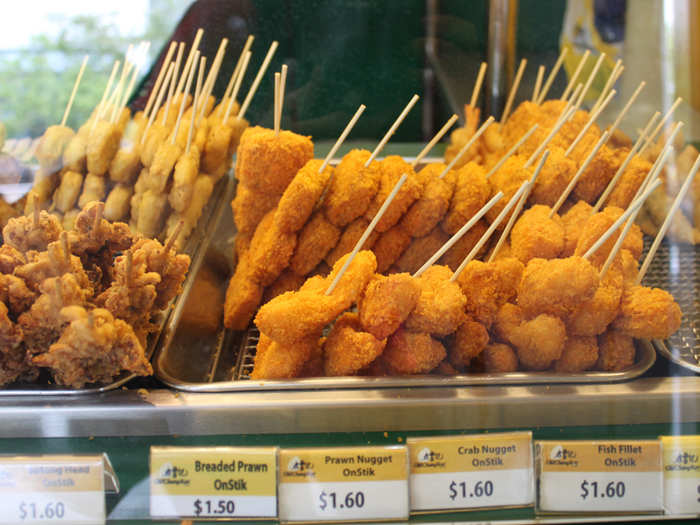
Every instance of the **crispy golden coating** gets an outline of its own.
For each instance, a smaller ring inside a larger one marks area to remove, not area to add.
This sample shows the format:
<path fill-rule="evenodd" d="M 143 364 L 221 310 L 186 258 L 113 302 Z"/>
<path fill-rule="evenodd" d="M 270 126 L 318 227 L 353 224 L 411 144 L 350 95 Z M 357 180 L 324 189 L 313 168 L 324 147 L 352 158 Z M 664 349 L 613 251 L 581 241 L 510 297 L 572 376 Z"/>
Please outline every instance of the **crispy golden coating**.
<path fill-rule="evenodd" d="M 251 241 L 250 247 L 248 252 L 251 278 L 262 286 L 266 286 L 272 283 L 289 264 L 297 244 L 297 236 L 293 233 L 284 233 L 279 230 L 274 220 L 274 212 L 270 211 L 259 224 Z"/>
<path fill-rule="evenodd" d="M 605 204 L 611 206 L 626 209 L 632 201 L 642 182 L 651 169 L 653 164 L 638 156 L 636 154 L 631 160 L 610 194 Z"/>
<path fill-rule="evenodd" d="M 465 114 L 465 126 L 455 129 L 450 136 L 450 142 L 445 151 L 445 161 L 449 163 L 453 160 L 474 134 L 479 126 L 480 116 L 480 109 L 467 104 L 464 106 Z M 481 141 L 477 140 L 477 142 L 471 146 L 469 150 L 462 155 L 455 165 L 458 168 L 473 160 L 477 161 L 481 160 L 479 156 L 480 150 L 479 144 Z M 498 126 L 492 126 L 490 129 Z"/>
<path fill-rule="evenodd" d="M 427 269 L 417 280 L 421 289 L 421 293 L 415 307 L 407 319 L 405 325 L 408 330 L 427 333 L 442 336 L 452 333 L 466 320 L 465 310 L 466 298 L 457 282 L 450 281 L 453 273 L 448 267 L 436 265 Z"/>
<path fill-rule="evenodd" d="M 422 180 L 415 174 L 411 165 L 404 161 L 402 157 L 395 155 L 385 157 L 379 164 L 380 184 L 377 192 L 364 215 L 369 220 L 373 219 L 404 173 L 408 176 L 381 218 L 377 223 L 376 230 L 381 233 L 387 231 L 399 222 L 403 215 L 420 196 L 422 192 Z"/>
<path fill-rule="evenodd" d="M 397 273 L 388 276 L 376 275 L 369 283 L 358 305 L 359 320 L 364 330 L 370 333 L 377 339 L 384 339 L 396 331 L 412 312 L 421 294 L 421 288 L 416 279 L 405 273 Z"/>
<path fill-rule="evenodd" d="M 300 168 L 313 157 L 313 144 L 310 138 L 285 130 L 280 131 L 279 135 L 275 135 L 274 130 L 256 126 L 243 131 L 238 149 L 236 168 L 236 176 L 241 183 L 256 191 L 281 195 Z"/>
<path fill-rule="evenodd" d="M 326 376 L 343 376 L 354 375 L 371 363 L 381 354 L 387 343 L 386 338 L 379 339 L 370 333 L 364 331 L 357 314 L 347 312 L 336 320 L 323 346 L 324 356 L 324 366 L 323 370 Z"/>
<path fill-rule="evenodd" d="M 338 259 L 344 255 L 351 252 L 355 245 L 359 240 L 369 224 L 370 221 L 361 216 L 348 224 L 344 229 L 336 245 L 326 256 L 324 260 L 328 265 L 333 266 Z M 363 245 L 363 249 L 371 250 L 380 234 L 374 229 Z"/>
<path fill-rule="evenodd" d="M 159 123 L 161 121 L 155 121 L 147 132 L 145 140 L 141 143 L 140 154 L 141 161 L 144 167 L 149 168 L 151 165 L 156 154 L 156 152 L 161 143 L 167 140 L 169 129 L 163 126 Z"/>
<path fill-rule="evenodd" d="M 25 253 L 31 250 L 42 251 L 46 250 L 49 243 L 56 241 L 63 230 L 60 223 L 56 217 L 45 211 L 39 212 L 39 219 L 38 224 L 34 224 L 34 216 L 22 216 L 10 219 L 3 230 L 3 239 L 5 244 L 23 253 Z"/>
<path fill-rule="evenodd" d="M 234 330 L 246 330 L 256 311 L 262 300 L 263 294 L 263 288 L 251 279 L 248 263 L 248 257 L 239 257 L 236 269 L 228 285 L 224 306 L 224 326 L 229 329 Z"/>
<path fill-rule="evenodd" d="M 124 223 L 118 222 L 111 223 L 105 219 L 96 220 L 100 209 L 103 205 L 98 202 L 91 202 L 80 211 L 75 221 L 75 231 L 68 233 L 71 252 L 82 257 L 85 253 L 92 254 L 106 250 L 112 255 L 116 252 L 125 250 L 131 246 L 134 241 L 135 236 Z"/>
<path fill-rule="evenodd" d="M 363 216 L 379 189 L 380 177 L 379 163 L 374 161 L 367 167 L 363 167 L 371 154 L 366 150 L 353 149 L 343 157 L 341 161 L 335 168 L 323 202 L 323 209 L 327 219 L 336 226 L 342 227 Z"/>
<path fill-rule="evenodd" d="M 442 179 L 437 178 L 446 166 L 442 163 L 432 163 L 427 165 L 416 174 L 422 184 L 423 190 L 419 199 L 415 201 L 402 217 L 400 224 L 404 230 L 414 237 L 423 237 L 429 234 L 438 224 L 447 212 L 455 189 L 455 171 L 450 171 Z"/>
<path fill-rule="evenodd" d="M 589 202 L 594 202 L 600 196 L 611 180 L 622 162 L 613 150 L 603 145 L 581 176 L 573 191 L 573 195 L 577 198 Z"/>
<path fill-rule="evenodd" d="M 514 298 L 523 273 L 524 265 L 515 258 L 504 258 L 492 262 L 470 261 L 459 276 L 457 280 L 466 298 L 466 313 L 489 328 L 500 307 L 507 302 Z"/>
<path fill-rule="evenodd" d="M 503 191 L 503 197 L 486 213 L 486 217 L 489 222 L 493 222 L 522 185 L 526 181 L 532 177 L 534 166 L 524 168 L 527 157 L 519 155 L 511 155 L 506 161 L 499 170 L 494 173 L 488 181 L 492 189 L 492 195 L 494 195 L 499 191 Z M 507 221 L 506 217 L 500 224 L 499 229 L 503 228 Z"/>
<path fill-rule="evenodd" d="M 105 175 L 113 159 L 119 148 L 122 133 L 117 124 L 113 124 L 107 121 L 100 121 L 96 123 L 89 136 L 86 151 L 88 172 L 100 176 Z"/>
<path fill-rule="evenodd" d="M 521 308 L 515 304 L 509 303 L 504 303 L 499 309 L 494 319 L 491 330 L 497 340 L 501 342 L 510 342 L 510 334 L 523 323 L 525 319 Z"/>
<path fill-rule="evenodd" d="M 603 210 L 589 217 L 581 230 L 574 255 L 582 255 L 586 253 L 623 213 L 623 209 L 611 207 L 607 207 Z M 641 231 L 637 225 L 633 225 L 622 243 L 622 248 L 629 250 L 638 260 L 641 256 L 643 248 L 643 237 Z M 602 266 L 610 253 L 624 227 L 623 223 L 603 244 L 589 259 L 595 266 Z"/>
<path fill-rule="evenodd" d="M 493 343 L 486 346 L 474 361 L 474 368 L 478 371 L 482 371 L 486 373 L 505 373 L 517 371 L 519 366 L 517 353 L 509 345 L 501 343 Z"/>
<path fill-rule="evenodd" d="M 629 250 L 621 249 L 617 257 L 620 258 L 622 272 L 624 281 L 627 286 L 635 282 L 639 269 L 639 267 L 637 260 Z"/>
<path fill-rule="evenodd" d="M 128 219 L 129 215 L 131 198 L 134 191 L 132 186 L 125 184 L 116 184 L 109 193 L 105 202 L 104 217 L 110 221 L 119 221 Z"/>
<path fill-rule="evenodd" d="M 0 385 L 8 384 L 14 381 L 28 370 L 28 366 L 25 351 L 22 345 L 23 334 L 21 328 L 8 317 L 8 311 L 6 305 L 0 301 Z"/>
<path fill-rule="evenodd" d="M 340 230 L 326 219 L 325 215 L 320 211 L 316 211 L 300 232 L 298 236 L 298 243 L 291 259 L 290 263 L 290 267 L 297 275 L 304 276 L 310 274 L 315 267 L 321 262 L 328 253 L 336 244 L 340 237 Z M 296 234 L 282 234 L 290 237 Z"/>
<path fill-rule="evenodd" d="M 560 255 L 564 246 L 565 231 L 560 217 L 556 214 L 550 218 L 551 207 L 543 205 L 535 205 L 523 213 L 516 221 L 511 232 L 510 239 L 511 254 L 526 265 L 532 258 L 554 259 Z"/>
<path fill-rule="evenodd" d="M 377 259 L 377 269 L 379 273 L 386 273 L 389 269 L 409 246 L 412 240 L 411 236 L 398 224 L 388 230 L 380 234 L 372 247 L 372 251 L 374 252 Z"/>
<path fill-rule="evenodd" d="M 485 220 L 481 219 L 454 244 L 450 249 L 445 252 L 439 260 L 440 264 L 447 266 L 453 271 L 456 271 L 464 259 L 471 251 L 488 229 L 488 225 Z M 487 245 L 485 245 L 476 255 L 477 258 L 481 257 L 487 250 Z"/>
<path fill-rule="evenodd" d="M 265 288 L 262 301 L 263 303 L 267 303 L 274 298 L 286 292 L 298 290 L 304 282 L 304 277 L 296 275 L 291 269 L 287 268 L 280 275 L 272 284 Z"/>
<path fill-rule="evenodd" d="M 129 149 L 123 148 L 118 150 L 111 162 L 109 168 L 109 178 L 114 182 L 126 184 L 132 184 L 138 175 L 141 167 L 140 153 L 140 149 L 135 145 Z"/>
<path fill-rule="evenodd" d="M 573 311 L 583 302 L 592 298 L 599 284 L 599 275 L 597 270 L 589 261 L 577 256 L 567 258 L 550 260 L 538 259 L 532 259 L 525 268 L 518 289 L 518 303 L 527 318 L 533 318 L 540 314 L 549 314 L 560 317 L 565 317 Z"/>
<path fill-rule="evenodd" d="M 189 153 L 183 151 L 175 165 L 173 173 L 173 183 L 168 198 L 169 204 L 175 211 L 184 212 L 189 206 L 192 200 L 196 180 L 199 173 L 200 153 L 196 146 L 191 146 Z"/>
<path fill-rule="evenodd" d="M 47 128 L 38 143 L 34 154 L 42 168 L 47 172 L 58 171 L 61 167 L 63 154 L 68 144 L 76 133 L 68 126 L 54 125 Z"/>
<path fill-rule="evenodd" d="M 623 292 L 618 316 L 613 323 L 614 329 L 624 334 L 635 338 L 652 339 L 666 339 L 680 328 L 682 315 L 679 305 L 675 301 L 672 295 L 666 291 L 658 288 L 651 288 L 640 286 L 630 286 L 625 288 Z"/>
<path fill-rule="evenodd" d="M 449 240 L 450 236 L 443 232 L 439 226 L 436 226 L 429 234 L 423 237 L 413 239 L 408 247 L 403 252 L 395 263 L 397 271 L 402 272 L 414 273 L 433 255 Z M 400 222 L 399 227 L 403 228 Z"/>
<path fill-rule="evenodd" d="M 598 360 L 599 355 L 598 344 L 596 337 L 590 336 L 569 336 L 567 340 L 560 358 L 554 364 L 554 369 L 556 372 L 573 373 L 578 373 L 593 368 Z"/>
<path fill-rule="evenodd" d="M 210 126 L 202 157 L 202 162 L 203 170 L 208 173 L 213 173 L 220 169 L 222 166 L 227 167 L 231 161 L 229 154 L 230 143 L 233 137 L 234 129 L 230 126 L 221 124 L 217 126 Z"/>
<path fill-rule="evenodd" d="M 149 169 L 149 176 L 147 180 L 148 188 L 159 193 L 163 193 L 168 186 L 174 168 L 183 151 L 177 143 L 173 144 L 168 139 L 159 145 Z"/>
<path fill-rule="evenodd" d="M 324 161 L 317 159 L 311 159 L 298 171 L 280 198 L 275 216 L 275 221 L 282 232 L 296 232 L 302 229 L 312 213 L 332 175 L 332 166 L 327 166 L 322 173 L 318 172 Z"/>
<path fill-rule="evenodd" d="M 501 132 L 503 136 L 505 144 L 509 147 L 520 139 L 536 123 L 541 123 L 542 111 L 538 105 L 530 101 L 524 101 L 514 110 L 508 119 L 501 127 Z"/>
<path fill-rule="evenodd" d="M 93 201 L 100 201 L 105 198 L 107 190 L 107 183 L 106 178 L 89 172 L 85 177 L 82 190 L 77 203 L 79 208 L 83 208 L 89 203 Z"/>
<path fill-rule="evenodd" d="M 577 110 L 572 116 L 561 128 L 555 137 L 553 142 L 559 145 L 563 148 L 568 148 L 580 133 L 590 117 L 589 112 L 582 110 Z M 600 137 L 601 133 L 600 128 L 594 123 L 587 131 L 582 140 L 589 142 L 594 144 Z"/>
<path fill-rule="evenodd" d="M 481 208 L 485 205 L 491 194 L 489 183 L 485 178 L 486 172 L 480 165 L 470 162 L 458 170 L 455 175 L 456 179 L 455 188 L 448 211 L 441 223 L 442 230 L 451 235 L 457 232 Z"/>
<path fill-rule="evenodd" d="M 86 151 L 89 133 L 89 128 L 84 125 L 69 141 L 63 153 L 63 167 L 75 172 L 82 173 L 87 170 L 87 164 Z"/>
<path fill-rule="evenodd" d="M 236 190 L 236 195 L 231 204 L 234 218 L 234 222 L 239 233 L 252 234 L 264 216 L 277 205 L 278 200 L 278 196 L 271 194 L 263 193 L 253 190 L 245 185 L 239 183 Z"/>
<path fill-rule="evenodd" d="M 0 273 L 0 302 L 4 303 L 9 309 L 14 318 L 15 318 L 28 309 L 32 305 L 38 295 L 29 289 L 21 278 L 13 275 L 5 274 Z"/>
<path fill-rule="evenodd" d="M 565 150 L 555 146 L 548 147 L 550 153 L 537 179 L 534 187 L 530 196 L 530 202 L 552 206 L 556 203 L 577 171 L 577 164 L 571 159 L 564 156 Z"/>
<path fill-rule="evenodd" d="M 489 334 L 484 325 L 468 317 L 465 322 L 460 325 L 456 331 L 451 345 L 448 348 L 448 358 L 451 364 L 459 369 L 463 369 L 469 365 L 472 359 L 477 357 L 487 345 L 489 341 Z"/>
<path fill-rule="evenodd" d="M 57 210 L 64 213 L 74 208 L 80 195 L 83 183 L 83 177 L 82 173 L 71 171 L 67 171 L 61 174 L 61 181 L 53 196 L 53 201 Z"/>
<path fill-rule="evenodd" d="M 413 332 L 404 328 L 400 328 L 389 337 L 382 356 L 383 361 L 393 375 L 418 374 L 424 374 L 428 373 L 441 363 L 447 354 L 445 348 L 439 341 L 433 338 L 427 333 Z"/>
<path fill-rule="evenodd" d="M 557 360 L 561 357 L 567 337 L 564 323 L 557 317 L 546 314 L 540 314 L 529 321 L 525 321 L 510 333 L 509 340 L 515 347 L 520 364 L 526 369 L 533 370 L 546 370 Z"/>
<path fill-rule="evenodd" d="M 592 206 L 584 201 L 580 200 L 568 210 L 560 216 L 564 229 L 564 247 L 561 253 L 561 257 L 568 257 L 573 255 L 581 233 L 586 223 L 591 216 Z"/>
<path fill-rule="evenodd" d="M 302 374 L 305 365 L 319 345 L 319 336 L 313 335 L 303 339 L 289 342 L 282 342 L 274 341 L 261 334 L 256 351 L 254 370 L 250 376 L 252 380 L 287 379 L 298 377 Z"/>
<path fill-rule="evenodd" d="M 609 324 L 616 318 L 623 291 L 624 281 L 620 262 L 615 262 L 609 269 L 601 281 L 592 298 L 579 304 L 576 308 L 565 320 L 567 327 L 567 332 L 572 335 L 585 336 L 594 336 L 603 333 Z"/>
<path fill-rule="evenodd" d="M 634 343 L 633 338 L 614 329 L 609 329 L 598 337 L 599 355 L 596 365 L 597 370 L 615 372 L 624 370 L 634 364 L 636 355 L 636 349 Z"/>

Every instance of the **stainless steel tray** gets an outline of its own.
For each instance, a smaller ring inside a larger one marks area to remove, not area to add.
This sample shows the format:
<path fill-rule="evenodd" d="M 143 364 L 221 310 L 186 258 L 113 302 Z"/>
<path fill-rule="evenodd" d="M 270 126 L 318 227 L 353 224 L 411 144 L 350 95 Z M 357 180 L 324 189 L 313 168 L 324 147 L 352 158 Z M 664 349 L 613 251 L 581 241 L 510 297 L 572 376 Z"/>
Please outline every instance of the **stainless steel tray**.
<path fill-rule="evenodd" d="M 187 290 L 197 271 L 196 262 L 206 250 L 207 240 L 206 233 L 210 228 L 210 222 L 216 217 L 220 216 L 222 207 L 228 208 L 234 186 L 232 171 L 227 176 L 218 181 L 197 225 L 186 242 L 183 252 L 191 256 L 192 261 L 186 280 L 182 287 Z M 119 388 L 129 381 L 138 376 L 134 374 L 124 373 L 109 384 L 91 384 L 79 389 L 74 389 L 52 384 L 45 384 L 17 383 L 0 389 L 0 397 L 13 396 L 44 396 L 81 395 L 102 393 Z M 172 304 L 163 311 L 158 321 L 159 329 L 149 336 L 146 351 L 147 358 L 151 359 L 159 343 L 163 339 L 164 331 L 169 325 L 167 322 L 172 312 Z M 178 303 L 178 298 L 174 298 L 174 303 Z"/>

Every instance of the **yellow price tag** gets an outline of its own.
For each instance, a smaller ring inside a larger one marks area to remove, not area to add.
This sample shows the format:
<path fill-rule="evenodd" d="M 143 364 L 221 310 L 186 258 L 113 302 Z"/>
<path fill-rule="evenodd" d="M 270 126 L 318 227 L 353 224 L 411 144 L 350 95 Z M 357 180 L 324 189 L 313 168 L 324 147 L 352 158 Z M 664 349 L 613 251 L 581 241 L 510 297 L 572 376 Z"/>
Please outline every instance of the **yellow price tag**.
<path fill-rule="evenodd" d="M 663 451 L 664 497 L 664 507 L 669 514 L 700 514 L 700 435 L 693 436 L 661 436 L 661 440 Z"/>

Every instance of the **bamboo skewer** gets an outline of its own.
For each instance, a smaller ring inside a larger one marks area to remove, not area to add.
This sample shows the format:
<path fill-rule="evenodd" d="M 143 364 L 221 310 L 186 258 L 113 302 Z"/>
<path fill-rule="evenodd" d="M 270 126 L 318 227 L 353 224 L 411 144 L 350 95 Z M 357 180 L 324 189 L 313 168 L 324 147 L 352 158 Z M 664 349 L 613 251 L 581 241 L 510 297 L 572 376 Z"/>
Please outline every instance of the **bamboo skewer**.
<path fill-rule="evenodd" d="M 109 78 L 107 84 L 100 101 L 96 107 L 91 128 L 91 130 L 94 129 L 96 123 L 101 117 L 103 107 L 106 102 L 106 100 L 115 76 L 120 66 L 121 62 L 117 59 L 114 64 Z"/>
<path fill-rule="evenodd" d="M 487 181 L 496 171 L 498 171 L 509 157 L 513 155 L 522 144 L 525 143 L 538 127 L 539 126 L 537 123 L 532 126 L 529 131 L 515 143 L 499 160 L 496 165 L 493 166 L 486 176 Z"/>
<path fill-rule="evenodd" d="M 175 89 L 177 81 L 178 76 L 179 68 L 184 51 L 184 43 L 180 42 L 178 49 L 178 53 L 175 62 L 174 68 L 169 87 L 168 95 L 163 117 L 162 125 L 166 125 L 169 112 L 171 104 L 174 102 Z"/>
<path fill-rule="evenodd" d="M 487 68 L 487 62 L 482 62 L 480 66 L 476 81 L 472 93 L 470 100 L 470 106 L 475 108 L 479 96 Z"/>
<path fill-rule="evenodd" d="M 345 272 L 352 261 L 366 241 L 369 236 L 372 232 L 390 204 L 396 196 L 401 187 L 407 179 L 407 175 L 403 174 L 390 193 L 375 216 L 374 217 L 355 245 L 349 256 L 334 279 L 329 286 L 324 295 L 330 295 L 337 285 L 340 279 Z"/>
<path fill-rule="evenodd" d="M 460 150 L 457 154 L 441 173 L 438 178 L 441 179 L 445 177 L 445 176 L 463 156 L 475 142 L 486 130 L 495 120 L 491 115 L 474 134 L 470 139 Z"/>
<path fill-rule="evenodd" d="M 628 218 L 620 234 L 600 271 L 599 277 L 602 280 L 612 264 L 624 241 L 632 226 L 633 226 L 637 216 L 642 209 L 640 205 Z"/>
<path fill-rule="evenodd" d="M 569 108 L 567 111 L 566 108 L 564 113 L 557 123 L 528 159 L 524 165 L 524 168 L 528 168 L 540 155 L 544 150 L 555 135 L 556 135 L 567 120 L 567 115 L 572 115 L 574 111 L 573 108 Z"/>
<path fill-rule="evenodd" d="M 671 116 L 675 110 L 680 104 L 682 102 L 682 98 L 678 97 L 654 130 L 649 136 L 647 140 L 644 145 L 640 151 L 639 155 L 642 155 L 646 150 L 653 142 L 656 138 L 657 134 L 660 132 L 664 125 Z"/>
<path fill-rule="evenodd" d="M 199 28 L 196 33 L 185 64 L 185 69 L 189 69 L 192 65 L 193 60 L 195 52 L 197 51 L 203 35 L 204 31 L 202 28 Z M 178 83 L 177 91 L 180 92 L 184 84 L 185 80 L 184 76 L 181 76 Z M 183 84 L 181 86 L 178 84 Z"/>
<path fill-rule="evenodd" d="M 416 103 L 419 98 L 418 94 L 413 96 L 403 110 L 383 137 L 363 166 L 368 167 L 390 139 Z"/>
<path fill-rule="evenodd" d="M 282 70 L 279 79 L 279 90 L 278 99 L 276 107 L 276 126 L 275 131 L 276 135 L 279 134 L 279 130 L 281 126 L 281 120 L 283 112 L 284 101 L 285 91 L 287 72 L 287 66 L 286 64 L 282 66 Z"/>
<path fill-rule="evenodd" d="M 280 103 L 279 90 L 280 92 L 281 74 L 278 72 L 274 72 L 274 91 L 273 122 L 273 126 L 276 137 L 279 133 L 279 124 L 278 117 L 279 113 L 278 108 Z"/>
<path fill-rule="evenodd" d="M 545 70 L 544 65 L 539 65 L 538 71 L 531 101 L 534 103 L 536 103 L 538 96 L 542 83 Z"/>
<path fill-rule="evenodd" d="M 642 81 L 618 115 L 618 116 L 614 122 L 608 130 L 609 132 L 609 138 L 611 137 L 632 105 L 636 100 L 638 96 L 647 83 Z"/>
<path fill-rule="evenodd" d="M 413 168 L 424 158 L 447 132 L 458 119 L 458 115 L 453 114 L 451 118 L 447 121 L 428 144 L 424 147 L 411 164 Z"/>
<path fill-rule="evenodd" d="M 566 100 L 571 90 L 575 84 L 582 69 L 590 54 L 590 50 L 586 50 L 584 54 L 578 64 L 572 76 L 563 93 L 561 97 L 562 100 Z"/>
<path fill-rule="evenodd" d="M 243 118 L 249 106 L 261 80 L 278 46 L 278 41 L 273 41 L 263 62 L 244 101 L 241 106 L 238 117 Z"/>
<path fill-rule="evenodd" d="M 625 69 L 622 65 L 622 60 L 618 59 L 605 84 L 591 110 L 591 111 L 595 111 L 600 104 L 602 100 L 606 97 L 608 92 L 612 87 L 615 83 L 618 77 L 618 70 Z"/>
<path fill-rule="evenodd" d="M 229 99 L 226 111 L 223 122 L 225 125 L 228 120 L 232 107 L 233 103 L 236 99 L 239 90 L 252 54 L 250 51 L 247 51 L 245 56 L 240 70 L 236 79 L 232 93 Z"/>
<path fill-rule="evenodd" d="M 231 97 L 231 93 L 236 79 L 239 73 L 243 63 L 244 58 L 250 49 L 254 40 L 254 35 L 249 35 L 246 41 L 240 54 L 233 72 L 231 76 L 223 97 L 222 101 Z"/>
<path fill-rule="evenodd" d="M 580 108 L 586 95 L 602 64 L 606 56 L 604 52 L 599 55 L 599 57 L 594 66 L 578 98 L 574 104 L 577 110 Z"/>
<path fill-rule="evenodd" d="M 568 53 L 568 48 L 563 48 L 542 89 L 538 95 L 537 103 L 541 105 L 543 102 L 554 80 L 562 65 L 564 60 Z"/>
<path fill-rule="evenodd" d="M 500 122 L 501 129 L 503 125 L 507 120 L 509 115 L 512 108 L 513 103 L 527 63 L 527 59 L 521 59 L 521 61 L 518 69 L 512 86 L 511 87 L 502 116 Z"/>
<path fill-rule="evenodd" d="M 151 108 L 166 72 L 173 54 L 177 46 L 177 42 L 171 42 L 159 72 L 144 109 L 144 116 L 148 117 Z"/>
<path fill-rule="evenodd" d="M 598 117 L 607 106 L 610 102 L 616 93 L 613 89 L 605 100 L 595 112 L 591 113 L 587 122 L 584 126 L 566 151 L 565 153 L 565 157 L 568 157 L 583 138 Z"/>
<path fill-rule="evenodd" d="M 674 127 L 668 139 L 667 140 L 661 153 L 657 158 L 652 168 L 638 189 L 634 198 L 636 199 L 645 188 L 660 169 L 673 149 L 673 141 L 680 130 L 683 126 L 683 122 L 678 122 Z"/>
<path fill-rule="evenodd" d="M 205 87 L 203 90 L 204 95 L 199 108 L 199 114 L 197 118 L 197 124 L 203 118 L 207 103 L 215 85 L 220 69 L 228 42 L 228 39 L 224 38 L 221 42 L 216 54 L 205 83 Z"/>
<path fill-rule="evenodd" d="M 140 51 L 139 55 L 140 55 L 138 62 L 132 74 L 132 77 L 121 101 L 119 105 L 120 111 L 124 109 L 133 90 L 136 81 L 145 61 L 148 50 L 150 46 L 150 42 L 146 42 Z"/>
<path fill-rule="evenodd" d="M 361 104 L 350 121 L 348 123 L 335 143 L 326 156 L 317 173 L 322 173 L 344 141 L 366 108 L 365 104 Z"/>
<path fill-rule="evenodd" d="M 196 63 L 199 55 L 199 51 L 195 51 L 195 58 L 193 62 L 194 66 L 189 69 L 184 93 L 180 103 L 177 119 L 171 135 L 171 144 L 175 144 L 180 124 L 192 83 L 196 67 Z M 193 119 L 189 120 L 191 124 Z M 188 133 L 188 141 L 189 139 L 189 131 Z"/>
<path fill-rule="evenodd" d="M 76 79 L 68 102 L 64 112 L 63 117 L 61 121 L 61 126 L 65 126 L 68 117 L 76 94 L 88 61 L 90 55 L 86 55 L 84 58 Z"/>
<path fill-rule="evenodd" d="M 201 95 L 202 84 L 203 80 L 203 72 L 205 67 L 206 59 L 207 58 L 203 57 L 199 60 L 200 66 L 198 71 L 198 75 L 192 107 L 195 108 L 198 101 Z M 193 114 L 190 119 L 187 142 L 186 147 L 186 153 L 189 153 L 190 149 L 193 132 L 195 116 Z"/>
<path fill-rule="evenodd" d="M 154 106 L 150 116 L 146 127 L 141 137 L 141 144 L 143 144 L 150 128 L 157 113 L 161 103 L 168 84 L 174 69 L 174 63 L 171 63 L 169 67 L 164 81 L 159 92 Z"/>

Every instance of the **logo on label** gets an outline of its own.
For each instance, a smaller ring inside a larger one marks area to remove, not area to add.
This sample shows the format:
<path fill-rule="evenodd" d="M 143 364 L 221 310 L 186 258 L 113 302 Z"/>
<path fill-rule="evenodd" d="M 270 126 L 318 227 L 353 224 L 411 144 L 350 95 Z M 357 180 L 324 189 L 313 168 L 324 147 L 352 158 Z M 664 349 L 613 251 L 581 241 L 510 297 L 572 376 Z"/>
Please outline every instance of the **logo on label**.
<path fill-rule="evenodd" d="M 189 473 L 187 469 L 173 464 L 169 462 L 167 462 L 162 465 L 158 471 L 158 476 L 154 482 L 158 484 L 173 485 L 190 485 L 190 480 L 188 479 Z"/>
<path fill-rule="evenodd" d="M 435 452 L 426 447 L 422 449 L 418 452 L 417 458 L 418 462 L 434 462 L 440 460 L 444 458 L 443 454 L 439 452 Z"/>
<path fill-rule="evenodd" d="M 577 455 L 575 451 L 564 447 L 560 445 L 555 445 L 550 452 L 547 464 L 554 465 L 563 465 L 575 467 L 578 466 L 578 461 L 575 459 Z"/>
<path fill-rule="evenodd" d="M 665 467 L 665 471 L 681 471 L 696 472 L 700 471 L 700 457 L 696 454 L 690 453 L 686 451 L 679 451 L 672 456 L 671 463 Z"/>

